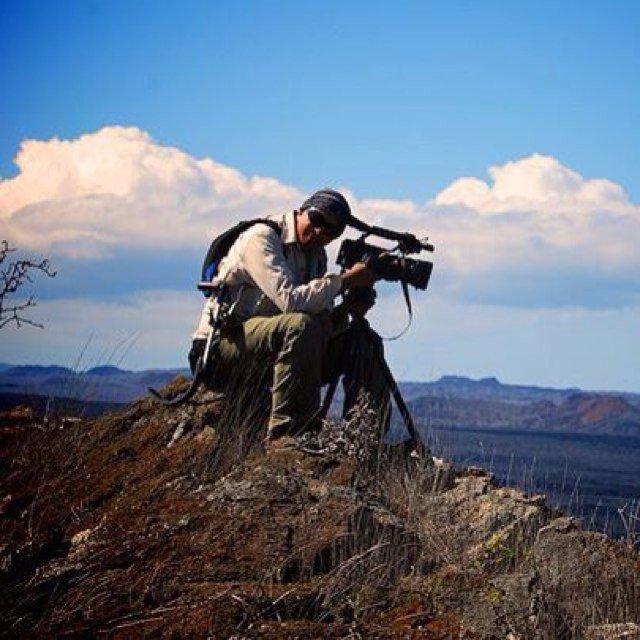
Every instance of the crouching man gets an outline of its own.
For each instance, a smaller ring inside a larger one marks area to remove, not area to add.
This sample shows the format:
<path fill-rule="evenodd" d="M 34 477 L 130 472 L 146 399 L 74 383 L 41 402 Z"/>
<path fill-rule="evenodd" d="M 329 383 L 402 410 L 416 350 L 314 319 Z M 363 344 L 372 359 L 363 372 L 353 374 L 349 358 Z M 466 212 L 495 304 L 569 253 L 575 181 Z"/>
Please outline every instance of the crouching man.
<path fill-rule="evenodd" d="M 250 366 L 268 367 L 271 387 L 271 406 L 265 442 L 266 449 L 278 448 L 294 437 L 318 428 L 321 386 L 333 376 L 345 373 L 344 385 L 347 397 L 354 397 L 361 386 L 369 395 L 379 411 L 388 413 L 389 398 L 381 373 L 377 375 L 376 354 L 363 352 L 350 336 L 348 316 L 361 320 L 373 301 L 363 304 L 361 295 L 356 303 L 333 304 L 336 297 L 350 289 L 371 287 L 377 277 L 364 263 L 358 263 L 342 274 L 328 274 L 325 247 L 342 234 L 351 216 L 350 207 L 343 195 L 331 189 L 323 189 L 313 194 L 297 210 L 269 217 L 277 226 L 257 223 L 240 235 L 220 264 L 214 285 L 226 284 L 229 319 L 223 326 L 215 357 L 217 369 L 215 375 L 225 379 L 232 375 L 244 377 L 248 385 L 253 385 Z M 206 301 L 189 357 L 192 369 L 203 351 L 208 333 L 212 307 L 216 303 L 213 297 Z M 355 368 L 345 361 L 345 355 L 355 350 L 359 365 Z M 244 390 L 251 396 L 259 392 L 256 388 Z"/>

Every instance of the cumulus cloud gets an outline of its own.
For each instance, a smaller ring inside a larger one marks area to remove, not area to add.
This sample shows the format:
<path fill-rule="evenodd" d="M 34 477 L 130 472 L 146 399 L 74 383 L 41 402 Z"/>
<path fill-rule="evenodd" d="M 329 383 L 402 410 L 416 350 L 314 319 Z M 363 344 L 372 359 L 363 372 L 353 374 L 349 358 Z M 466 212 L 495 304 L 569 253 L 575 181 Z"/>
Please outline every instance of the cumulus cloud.
<path fill-rule="evenodd" d="M 554 215 L 562 212 L 580 215 L 586 212 L 606 210 L 622 213 L 633 213 L 634 208 L 629 202 L 622 188 L 609 180 L 601 179 L 585 179 L 579 174 L 564 166 L 555 158 L 538 154 L 534 154 L 526 158 L 489 168 L 489 174 L 493 181 L 491 185 L 477 178 L 467 177 L 458 179 L 438 194 L 433 203 L 437 205 L 463 205 L 480 213 L 493 214 L 524 210 L 530 210 Z"/>
<path fill-rule="evenodd" d="M 459 178 L 438 194 L 426 207 L 441 238 L 449 271 L 459 275 L 450 285 L 466 297 L 478 302 L 533 305 L 584 304 L 595 306 L 614 306 L 638 303 L 640 258 L 636 248 L 640 239 L 640 207 L 632 203 L 619 185 L 604 179 L 587 179 L 550 156 L 535 155 L 489 169 L 490 183 L 474 178 Z"/>
<path fill-rule="evenodd" d="M 461 176 L 424 204 L 406 200 L 358 198 L 344 190 L 358 215 L 371 223 L 430 236 L 437 248 L 433 287 L 438 294 L 469 302 L 519 306 L 553 306 L 573 304 L 601 307 L 637 304 L 640 293 L 640 207 L 629 199 L 622 188 L 610 180 L 586 178 L 552 157 L 537 154 L 488 168 L 488 179 Z M 294 207 L 306 196 L 301 190 L 269 177 L 250 177 L 208 158 L 197 159 L 178 149 L 157 144 L 148 134 L 136 128 L 108 127 L 72 140 L 25 141 L 16 156 L 17 176 L 0 181 L 0 234 L 18 246 L 60 256 L 67 260 L 109 258 L 123 265 L 141 250 L 160 255 L 170 250 L 198 253 L 213 235 L 236 221 Z"/>
<path fill-rule="evenodd" d="M 136 128 L 108 127 L 73 140 L 24 141 L 15 160 L 19 171 L 16 177 L 0 182 L 0 234 L 11 237 L 16 245 L 74 257 L 96 257 L 108 255 L 114 246 L 166 248 L 190 246 L 241 217 L 268 213 L 297 203 L 302 195 L 300 191 L 267 177 L 247 177 L 235 170 L 207 158 L 197 159 L 177 149 L 156 144 L 148 134 Z"/>

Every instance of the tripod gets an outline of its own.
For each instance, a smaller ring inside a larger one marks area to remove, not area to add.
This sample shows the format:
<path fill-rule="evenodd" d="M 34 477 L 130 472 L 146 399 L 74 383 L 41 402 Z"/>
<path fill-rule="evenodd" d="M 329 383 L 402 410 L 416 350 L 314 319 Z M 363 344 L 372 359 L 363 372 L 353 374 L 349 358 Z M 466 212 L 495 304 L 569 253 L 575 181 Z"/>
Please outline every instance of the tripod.
<path fill-rule="evenodd" d="M 429 450 L 417 431 L 412 417 L 395 379 L 384 357 L 382 350 L 377 342 L 376 337 L 367 320 L 362 318 L 352 320 L 349 331 L 357 332 L 359 338 L 363 338 L 365 343 L 374 354 L 375 360 L 383 375 L 387 387 L 394 400 L 409 435 L 409 439 L 404 444 L 407 455 L 417 455 L 421 457 L 429 455 Z M 322 419 L 326 418 L 340 378 L 343 374 L 345 369 L 345 357 L 349 351 L 345 350 L 340 365 L 330 381 L 320 413 Z"/>

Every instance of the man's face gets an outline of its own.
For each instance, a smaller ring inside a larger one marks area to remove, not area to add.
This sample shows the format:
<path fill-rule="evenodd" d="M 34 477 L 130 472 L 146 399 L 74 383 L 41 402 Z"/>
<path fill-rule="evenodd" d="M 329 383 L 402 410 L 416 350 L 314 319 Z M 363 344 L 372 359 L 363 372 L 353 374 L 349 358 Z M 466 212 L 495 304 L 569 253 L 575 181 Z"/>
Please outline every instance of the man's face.
<path fill-rule="evenodd" d="M 307 212 L 296 212 L 296 234 L 298 243 L 304 252 L 310 252 L 320 247 L 324 247 L 337 237 L 337 236 L 330 233 L 327 229 L 320 225 L 314 226 Z"/>

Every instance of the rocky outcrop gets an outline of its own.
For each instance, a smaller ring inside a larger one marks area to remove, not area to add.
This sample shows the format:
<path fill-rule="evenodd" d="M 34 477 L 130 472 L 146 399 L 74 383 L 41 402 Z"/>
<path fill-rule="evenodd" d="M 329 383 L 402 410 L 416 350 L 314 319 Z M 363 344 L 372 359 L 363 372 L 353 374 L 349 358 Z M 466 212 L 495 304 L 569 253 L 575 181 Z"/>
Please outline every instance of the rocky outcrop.
<path fill-rule="evenodd" d="M 480 469 L 457 472 L 450 466 L 380 446 L 375 421 L 364 409 L 352 422 L 327 424 L 320 440 L 321 454 L 296 450 L 264 454 L 261 448 L 261 400 L 240 412 L 234 402 L 209 392 L 199 394 L 191 404 L 169 410 L 147 399 L 91 422 L 23 429 L 2 441 L 4 460 L 11 460 L 0 476 L 0 633 L 8 637 L 75 635 L 81 637 L 348 638 L 619 638 L 640 621 L 640 567 L 637 554 L 627 545 L 581 529 L 578 523 L 551 510 L 543 498 L 498 485 Z"/>

